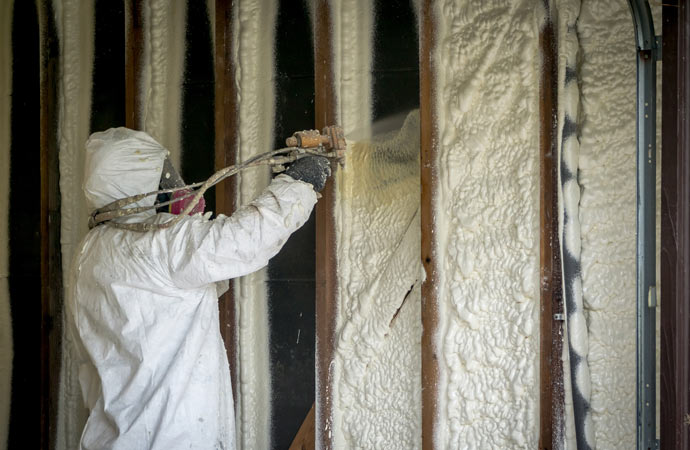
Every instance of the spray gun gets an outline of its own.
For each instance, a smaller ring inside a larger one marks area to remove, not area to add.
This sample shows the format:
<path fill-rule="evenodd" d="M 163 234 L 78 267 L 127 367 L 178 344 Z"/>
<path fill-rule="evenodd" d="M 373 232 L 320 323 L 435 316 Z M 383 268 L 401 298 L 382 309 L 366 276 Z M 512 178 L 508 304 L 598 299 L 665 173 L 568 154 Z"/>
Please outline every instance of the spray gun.
<path fill-rule="evenodd" d="M 160 190 L 141 194 L 117 200 L 94 211 L 89 218 L 89 229 L 106 222 L 115 227 L 135 231 L 147 231 L 168 228 L 179 222 L 184 216 L 190 213 L 199 202 L 207 189 L 223 180 L 248 168 L 263 165 L 271 165 L 275 174 L 284 171 L 285 165 L 309 155 L 323 156 L 330 159 L 340 166 L 344 165 L 346 142 L 342 128 L 338 126 L 328 126 L 323 129 L 321 133 L 317 130 L 305 130 L 296 132 L 286 140 L 287 147 L 257 155 L 241 163 L 219 170 L 205 181 L 184 186 L 181 178 L 166 157 Z M 180 213 L 164 223 L 127 223 L 115 222 L 111 219 L 132 215 L 171 204 L 188 198 L 192 198 Z M 185 190 L 189 192 L 172 200 L 150 206 L 126 207 L 142 200 L 147 197 L 162 194 L 171 194 Z"/>
<path fill-rule="evenodd" d="M 289 150 L 291 148 L 298 152 L 305 150 L 316 150 L 321 156 L 325 156 L 330 158 L 342 167 L 345 162 L 346 141 L 342 127 L 338 126 L 327 126 L 320 132 L 317 130 L 304 130 L 295 132 L 292 136 L 286 139 L 286 145 Z M 274 165 L 273 168 L 274 173 L 280 172 L 286 169 L 281 165 Z"/>
<path fill-rule="evenodd" d="M 296 132 L 290 137 L 285 140 L 288 147 L 309 148 L 322 148 L 327 151 L 332 151 L 337 162 L 343 165 L 344 161 L 346 146 L 346 142 L 342 127 L 338 126 L 326 126 L 320 134 L 318 130 L 305 130 Z"/>

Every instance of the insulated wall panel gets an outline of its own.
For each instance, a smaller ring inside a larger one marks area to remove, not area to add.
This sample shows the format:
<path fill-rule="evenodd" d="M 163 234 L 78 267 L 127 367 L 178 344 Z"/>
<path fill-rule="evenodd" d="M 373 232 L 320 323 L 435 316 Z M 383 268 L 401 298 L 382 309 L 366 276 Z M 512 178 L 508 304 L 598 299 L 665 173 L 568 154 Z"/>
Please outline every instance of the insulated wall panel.
<path fill-rule="evenodd" d="M 73 252 L 87 231 L 87 220 L 88 212 L 82 190 L 84 155 L 84 145 L 90 133 L 94 28 L 93 2 L 88 0 L 54 0 L 53 7 L 59 44 L 58 79 L 58 132 L 61 208 L 61 228 L 60 232 L 63 258 L 62 262 L 65 293 L 72 287 L 71 272 Z M 60 386 L 56 445 L 58 449 L 69 449 L 78 448 L 79 440 L 87 415 L 81 396 L 78 380 L 78 370 L 74 361 L 74 348 L 70 336 L 63 332 Z"/>
<path fill-rule="evenodd" d="M 233 54 L 236 71 L 235 75 L 239 93 L 238 104 L 238 161 L 244 161 L 256 154 L 265 152 L 273 149 L 274 92 L 274 30 L 277 6 L 275 1 L 246 1 L 233 3 L 233 28 L 235 48 Z M 266 287 L 266 268 L 239 279 L 234 284 L 237 313 L 238 341 L 238 371 L 237 396 L 235 400 L 237 444 L 240 449 L 270 448 L 271 388 L 269 361 L 268 297 Z M 237 185 L 239 205 L 246 204 L 259 194 L 268 183 L 270 177 L 267 170 L 260 168 L 241 175 Z"/>
<path fill-rule="evenodd" d="M 334 448 L 417 448 L 421 445 L 420 286 L 423 277 L 420 260 L 419 169 L 419 116 L 416 110 L 410 114 L 401 129 L 350 146 L 345 169 L 339 174 L 336 213 L 338 228 L 338 274 L 341 279 L 334 364 Z"/>
<path fill-rule="evenodd" d="M 336 82 L 338 124 L 343 125 L 349 144 L 345 166 L 336 172 L 336 200 L 334 204 L 338 285 L 336 312 L 336 328 L 332 369 L 333 421 L 329 435 L 335 448 L 419 448 L 421 444 L 420 286 L 423 277 L 420 263 L 419 166 L 419 113 L 409 109 L 418 104 L 417 67 L 404 65 L 409 59 L 416 61 L 417 49 L 415 11 L 409 2 L 390 4 L 353 1 L 332 2 L 334 78 Z"/>
<path fill-rule="evenodd" d="M 579 167 L 579 182 L 581 187 L 580 216 L 582 243 L 582 290 L 589 334 L 589 363 L 591 370 L 591 404 L 596 444 L 602 448 L 634 448 L 636 440 L 635 382 L 636 372 L 635 341 L 636 332 L 635 279 L 636 190 L 635 185 L 635 82 L 636 78 L 635 47 L 632 18 L 626 0 L 606 2 L 585 0 L 582 5 L 577 27 L 582 55 L 581 72 L 581 129 Z"/>
<path fill-rule="evenodd" d="M 446 1 L 438 4 L 435 11 L 437 33 L 434 53 L 437 103 L 435 109 L 440 137 L 436 166 L 438 195 L 434 200 L 437 231 L 439 327 L 436 343 L 439 359 L 438 413 L 435 437 L 438 448 L 535 448 L 538 440 L 538 399 L 539 211 L 539 72 L 538 35 L 544 16 L 540 4 L 530 1 L 510 1 L 464 2 Z"/>

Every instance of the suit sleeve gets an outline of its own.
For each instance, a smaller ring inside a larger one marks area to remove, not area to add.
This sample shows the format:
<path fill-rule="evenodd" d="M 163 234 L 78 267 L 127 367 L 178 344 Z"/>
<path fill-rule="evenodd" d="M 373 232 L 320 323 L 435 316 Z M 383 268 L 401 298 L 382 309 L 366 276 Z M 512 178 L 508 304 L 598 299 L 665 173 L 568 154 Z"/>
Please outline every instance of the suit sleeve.
<path fill-rule="evenodd" d="M 221 215 L 213 221 L 205 221 L 199 217 L 191 217 L 170 230 L 168 258 L 172 282 L 180 288 L 192 288 L 249 274 L 267 265 L 269 259 L 276 255 L 291 234 L 306 222 L 317 200 L 315 192 L 310 184 L 295 180 L 286 175 L 280 175 L 251 203 L 242 207 L 229 217 Z"/>

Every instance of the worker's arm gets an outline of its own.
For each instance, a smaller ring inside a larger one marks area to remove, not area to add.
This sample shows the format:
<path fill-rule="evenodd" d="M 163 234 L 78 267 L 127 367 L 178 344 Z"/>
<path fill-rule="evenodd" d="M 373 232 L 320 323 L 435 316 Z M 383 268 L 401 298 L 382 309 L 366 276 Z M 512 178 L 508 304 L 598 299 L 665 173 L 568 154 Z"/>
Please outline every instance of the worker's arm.
<path fill-rule="evenodd" d="M 249 274 L 267 265 L 269 259 L 278 253 L 290 235 L 304 224 L 309 217 L 317 198 L 312 184 L 294 179 L 287 175 L 280 175 L 274 179 L 261 195 L 248 205 L 241 207 L 231 217 L 220 216 L 212 221 L 205 221 L 200 218 L 184 221 L 170 231 L 169 265 L 173 282 L 177 287 L 190 288 Z"/>

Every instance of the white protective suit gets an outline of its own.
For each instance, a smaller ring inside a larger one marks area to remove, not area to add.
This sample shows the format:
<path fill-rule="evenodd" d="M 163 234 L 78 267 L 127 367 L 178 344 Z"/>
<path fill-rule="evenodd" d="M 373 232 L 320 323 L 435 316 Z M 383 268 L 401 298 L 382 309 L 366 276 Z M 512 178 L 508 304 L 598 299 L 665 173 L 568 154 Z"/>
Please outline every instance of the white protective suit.
<path fill-rule="evenodd" d="M 281 248 L 289 236 L 307 220 L 316 201 L 316 194 L 310 184 L 280 174 L 258 198 L 229 217 L 221 216 L 209 221 L 200 214 L 186 217 L 174 227 L 147 233 L 131 232 L 104 225 L 96 227 L 88 233 L 75 257 L 73 287 L 67 299 L 67 321 L 80 354 L 79 377 L 85 402 L 90 415 L 81 438 L 81 449 L 234 449 L 234 413 L 228 361 L 219 328 L 218 297 L 227 287 L 227 279 L 241 276 L 262 268 Z M 119 128 L 93 134 L 88 141 L 84 190 L 91 207 L 98 208 L 116 199 L 157 189 L 166 150 L 145 133 Z M 128 220 L 163 221 L 171 215 L 149 213 Z M 153 204 L 153 196 L 138 205 Z"/>

